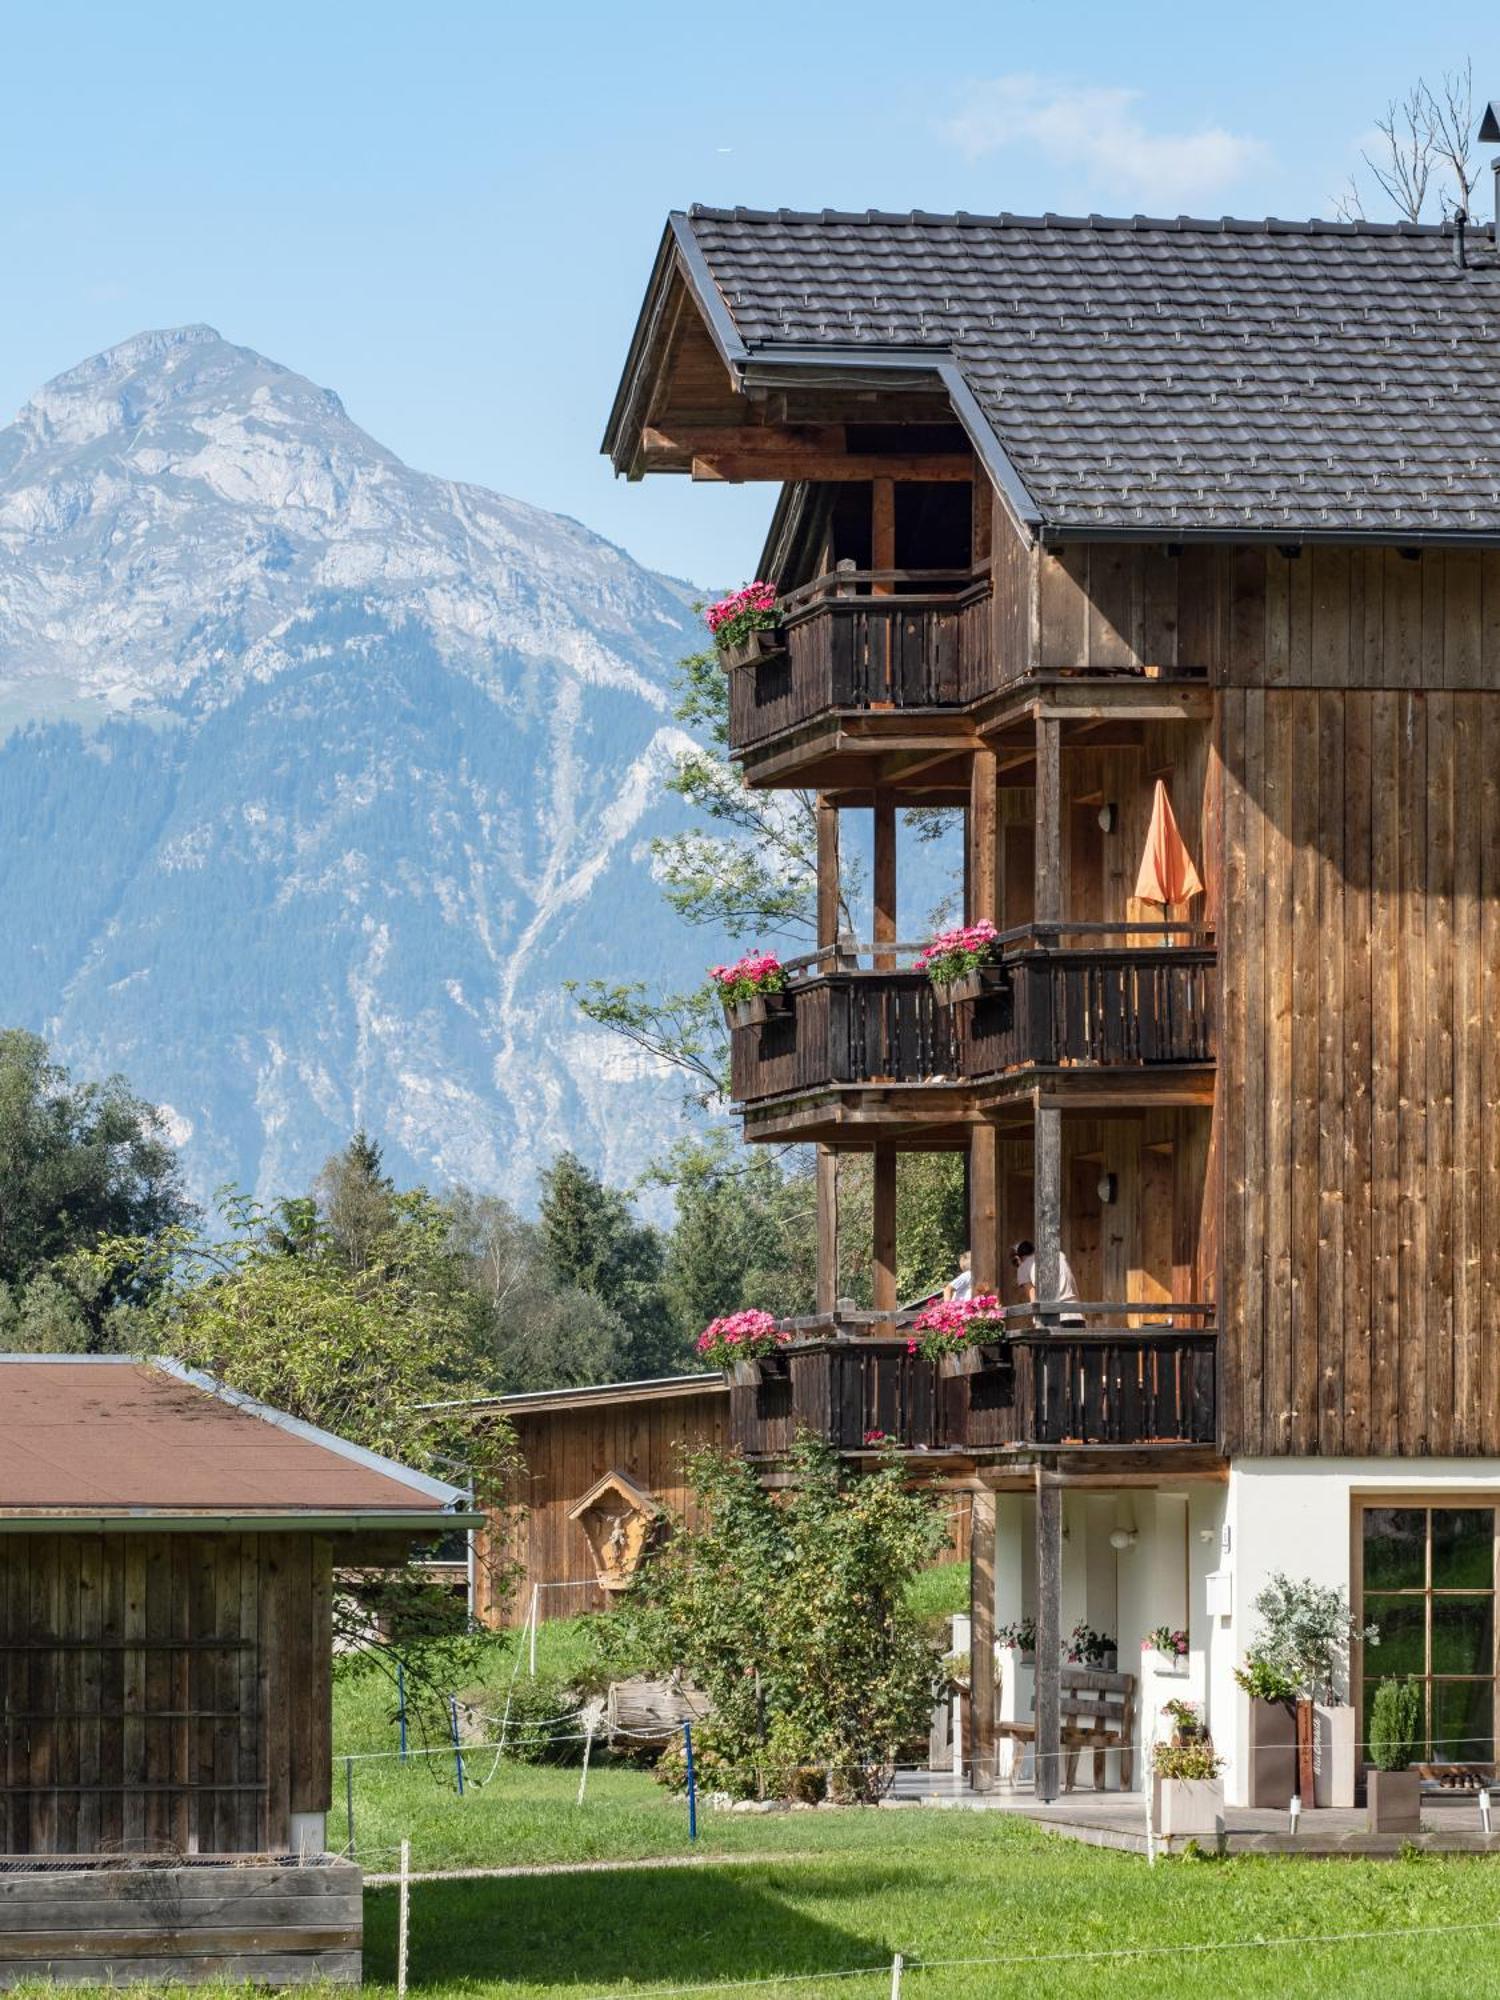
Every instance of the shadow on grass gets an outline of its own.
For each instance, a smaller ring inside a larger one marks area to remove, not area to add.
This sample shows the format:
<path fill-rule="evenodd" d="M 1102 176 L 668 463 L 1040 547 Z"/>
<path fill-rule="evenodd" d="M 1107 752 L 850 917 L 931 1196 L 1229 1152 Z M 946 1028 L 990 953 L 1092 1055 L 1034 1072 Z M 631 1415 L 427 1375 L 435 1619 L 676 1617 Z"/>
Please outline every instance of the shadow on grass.
<path fill-rule="evenodd" d="M 598 1987 L 624 1981 L 646 1984 L 794 1975 L 879 1965 L 890 1957 L 882 1941 L 807 1916 L 739 1868 L 639 1870 L 412 1885 L 409 1966 L 413 1991 L 468 1979 Z M 365 1977 L 373 1982 L 395 1981 L 396 1891 L 382 1888 L 365 1895 Z"/>

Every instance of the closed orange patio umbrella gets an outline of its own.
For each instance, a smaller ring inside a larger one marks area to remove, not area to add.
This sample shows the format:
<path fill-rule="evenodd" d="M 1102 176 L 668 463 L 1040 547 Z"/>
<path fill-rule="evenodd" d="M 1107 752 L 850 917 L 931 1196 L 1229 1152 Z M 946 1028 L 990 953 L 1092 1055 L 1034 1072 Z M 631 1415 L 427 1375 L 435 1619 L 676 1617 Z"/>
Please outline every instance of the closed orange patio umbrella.
<path fill-rule="evenodd" d="M 1162 905 L 1164 921 L 1169 920 L 1173 904 L 1188 902 L 1193 896 L 1203 893 L 1203 884 L 1178 828 L 1165 783 L 1157 778 L 1155 785 L 1152 814 L 1134 893 L 1136 899 Z"/>

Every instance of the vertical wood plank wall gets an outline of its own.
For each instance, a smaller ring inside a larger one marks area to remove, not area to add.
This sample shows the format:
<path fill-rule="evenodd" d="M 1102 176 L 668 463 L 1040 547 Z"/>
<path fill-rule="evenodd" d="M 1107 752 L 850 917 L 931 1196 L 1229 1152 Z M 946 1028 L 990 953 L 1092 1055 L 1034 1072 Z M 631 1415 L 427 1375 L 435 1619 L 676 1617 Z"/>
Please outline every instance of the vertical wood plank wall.
<path fill-rule="evenodd" d="M 1489 690 L 1500 688 L 1500 553 L 1317 550 L 1297 559 L 1241 554 L 1219 572 L 1229 608 L 1216 753 L 1222 767 L 1221 1093 L 1226 1444 L 1237 1452 L 1278 1454 L 1500 1453 L 1500 794 L 1500 714 Z"/>
<path fill-rule="evenodd" d="M 287 1850 L 291 1813 L 327 1810 L 331 1779 L 331 1546 L 326 1538 L 283 1534 L 55 1534 L 0 1537 L 0 1853 L 69 1854 L 106 1850 L 247 1853 Z"/>
<path fill-rule="evenodd" d="M 603 1609 L 609 1599 L 594 1581 L 595 1564 L 580 1526 L 568 1518 L 571 1509 L 607 1471 L 622 1472 L 672 1511 L 696 1518 L 681 1472 L 681 1451 L 707 1445 L 727 1447 L 729 1440 L 729 1395 L 713 1387 L 700 1396 L 629 1400 L 584 1409 L 550 1408 L 519 1414 L 514 1419 L 520 1468 L 507 1497 L 511 1511 L 494 1515 L 481 1533 L 476 1575 L 477 1616 L 493 1628 L 519 1627 L 526 1620 L 533 1585 L 543 1585 L 539 1614 L 547 1620 Z M 968 1560 L 969 1516 L 965 1496 L 955 1496 L 950 1513 L 950 1545 L 944 1557 Z"/>
<path fill-rule="evenodd" d="M 601 1609 L 608 1599 L 593 1581 L 596 1568 L 581 1526 L 568 1518 L 569 1510 L 609 1471 L 624 1474 L 671 1510 L 689 1507 L 681 1470 L 682 1449 L 729 1443 L 729 1397 L 726 1389 L 711 1384 L 704 1394 L 657 1399 L 630 1398 L 582 1409 L 554 1408 L 517 1414 L 514 1420 L 520 1466 L 506 1499 L 520 1513 L 494 1519 L 480 1537 L 476 1615 L 495 1628 L 522 1624 L 528 1613 L 532 1585 L 544 1585 L 541 1615 L 555 1619 Z M 508 1594 L 494 1586 L 510 1570 Z"/>

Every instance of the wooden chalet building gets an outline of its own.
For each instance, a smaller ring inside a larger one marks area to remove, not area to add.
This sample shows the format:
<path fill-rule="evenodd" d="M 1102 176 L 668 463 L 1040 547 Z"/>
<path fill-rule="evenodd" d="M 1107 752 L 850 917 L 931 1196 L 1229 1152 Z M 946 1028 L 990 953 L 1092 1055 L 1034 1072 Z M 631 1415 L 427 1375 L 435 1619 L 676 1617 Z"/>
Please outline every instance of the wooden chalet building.
<path fill-rule="evenodd" d="M 991 1635 L 1005 1622 L 1036 1618 L 1038 1750 L 1056 1746 L 1058 1644 L 1078 1620 L 1115 1637 L 1148 1722 L 1172 1694 L 1204 1705 L 1236 1799 L 1248 1793 L 1248 1707 L 1231 1678 L 1255 1626 L 1251 1600 L 1275 1570 L 1346 1586 L 1389 1643 L 1352 1669 L 1356 1705 L 1376 1668 L 1421 1676 L 1437 1761 L 1494 1760 L 1500 1452 L 1500 276 L 1493 228 L 693 210 L 668 220 L 604 444 L 619 472 L 769 483 L 778 490 L 759 573 L 780 591 L 780 641 L 730 674 L 732 748 L 751 786 L 813 789 L 819 798 L 819 938 L 780 1015 L 733 1032 L 733 1084 L 748 1139 L 817 1146 L 823 1252 L 817 1325 L 800 1331 L 785 1380 L 732 1394 L 732 1433 L 770 1465 L 801 1422 L 857 1453 L 872 1427 L 898 1438 L 916 1467 L 974 1489 L 975 1783 L 995 1780 Z M 896 1320 L 895 1193 L 904 1155 L 931 1147 L 967 1155 L 974 1287 L 1016 1300 L 1006 1246 L 1035 1238 L 1040 1299 L 1056 1299 L 1059 1251 L 1077 1273 L 1081 1324 L 1018 1311 L 1004 1363 L 951 1382 L 908 1353 Z M 898 893 L 903 808 L 963 809 L 967 915 L 1000 927 L 1004 975 L 980 1000 L 948 1007 L 914 970 Z M 841 1313 L 835 1281 L 837 1155 L 874 1154 L 873 1318 Z M 1133 897 L 1158 779 L 1205 889 L 1170 915 Z M 839 936 L 839 827 L 850 812 L 873 815 L 873 936 Z M 1185 1672 L 1138 1650 L 1157 1626 L 1189 1632 Z M 1006 1671 L 1001 1716 L 1031 1708 L 1024 1676 Z"/>

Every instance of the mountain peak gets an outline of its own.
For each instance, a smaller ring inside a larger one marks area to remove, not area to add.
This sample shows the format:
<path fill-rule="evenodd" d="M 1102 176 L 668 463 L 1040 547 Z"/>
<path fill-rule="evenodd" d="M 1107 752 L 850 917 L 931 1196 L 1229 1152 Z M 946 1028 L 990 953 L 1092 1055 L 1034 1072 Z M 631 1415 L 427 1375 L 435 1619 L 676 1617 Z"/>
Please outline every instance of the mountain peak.
<path fill-rule="evenodd" d="M 22 408 L 12 429 L 12 444 L 21 443 L 23 452 L 88 445 L 111 434 L 133 432 L 175 406 L 205 406 L 217 411 L 244 405 L 269 390 L 278 402 L 297 404 L 317 420 L 348 420 L 339 397 L 252 350 L 229 342 L 211 325 L 196 323 L 171 328 L 143 330 L 51 378 Z"/>

